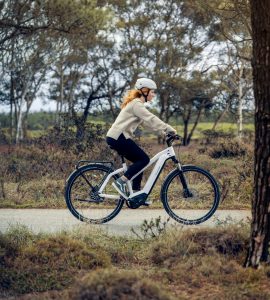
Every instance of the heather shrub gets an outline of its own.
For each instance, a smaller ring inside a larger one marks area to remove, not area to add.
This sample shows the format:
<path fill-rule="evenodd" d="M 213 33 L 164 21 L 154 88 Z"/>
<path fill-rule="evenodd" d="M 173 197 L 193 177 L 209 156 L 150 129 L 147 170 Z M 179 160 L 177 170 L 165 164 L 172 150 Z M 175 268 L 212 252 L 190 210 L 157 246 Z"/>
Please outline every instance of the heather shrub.
<path fill-rule="evenodd" d="M 219 139 L 217 143 L 208 149 L 208 153 L 210 157 L 215 158 L 225 158 L 240 157 L 248 154 L 248 152 L 252 151 L 251 147 L 248 146 L 250 145 L 245 144 L 241 141 L 237 139 Z"/>
<path fill-rule="evenodd" d="M 20 293 L 25 293 L 33 291 L 44 291 L 54 289 L 61 289 L 73 282 L 75 274 L 82 270 L 91 270 L 100 267 L 108 267 L 111 263 L 109 257 L 101 250 L 97 251 L 88 249 L 84 243 L 65 236 L 50 237 L 41 239 L 21 249 L 16 257 L 11 260 L 7 255 L 2 259 L 4 262 L 0 271 L 0 289 L 8 289 Z"/>
<path fill-rule="evenodd" d="M 5 131 L 1 129 L 0 132 L 0 145 L 5 145 L 10 144 L 11 141 L 10 138 Z"/>
<path fill-rule="evenodd" d="M 145 275 L 133 271 L 129 271 L 112 269 L 107 269 L 103 270 L 100 270 L 93 272 L 85 277 L 81 280 L 77 281 L 70 293 L 70 298 L 76 300 L 90 299 L 115 300 L 117 299 L 128 300 L 138 299 L 143 300 L 169 300 L 173 298 L 158 285 L 151 280 L 144 279 Z"/>
<path fill-rule="evenodd" d="M 178 261 L 194 255 L 209 254 L 207 255 L 220 254 L 234 256 L 239 255 L 245 251 L 248 243 L 248 230 L 244 227 L 239 227 L 231 225 L 232 226 L 216 229 L 202 229 L 198 231 L 174 231 L 167 232 L 167 234 L 162 236 L 156 241 L 152 242 L 148 250 L 146 255 L 154 264 L 164 266 L 170 266 L 174 264 Z"/>
<path fill-rule="evenodd" d="M 250 154 L 243 156 L 240 160 L 235 158 L 230 160 L 229 159 L 219 160 L 216 161 L 219 162 L 220 166 L 211 171 L 214 175 L 218 181 L 221 193 L 221 203 L 229 208 L 242 208 L 244 207 L 249 208 L 251 201 L 253 193 L 253 178 L 254 161 L 252 156 Z"/>
<path fill-rule="evenodd" d="M 214 144 L 216 143 L 218 139 L 230 139 L 234 138 L 234 134 L 231 132 L 217 131 L 209 129 L 207 130 L 202 130 L 203 138 L 201 143 L 204 144 L 208 145 L 210 144 Z"/>
<path fill-rule="evenodd" d="M 45 135 L 36 140 L 37 143 L 42 144 L 46 144 L 50 143 L 64 151 L 70 153 L 77 155 L 85 154 L 89 149 L 93 150 L 99 147 L 104 141 L 104 137 L 108 129 L 107 125 L 96 124 L 92 123 L 87 123 L 83 134 L 79 135 L 76 131 L 74 127 L 66 127 L 68 128 L 60 127 L 54 127 L 48 131 Z"/>
<path fill-rule="evenodd" d="M 77 139 L 74 129 L 64 129 L 54 128 L 49 130 L 47 134 L 35 139 L 29 139 L 15 146 L 1 146 L 0 153 L 0 191 L 1 207 L 12 207 L 16 206 L 23 207 L 63 207 L 63 195 L 65 180 L 73 169 L 76 162 L 81 159 L 86 160 L 107 160 L 112 158 L 112 151 L 107 145 L 104 138 L 105 127 L 88 123 L 84 138 Z"/>

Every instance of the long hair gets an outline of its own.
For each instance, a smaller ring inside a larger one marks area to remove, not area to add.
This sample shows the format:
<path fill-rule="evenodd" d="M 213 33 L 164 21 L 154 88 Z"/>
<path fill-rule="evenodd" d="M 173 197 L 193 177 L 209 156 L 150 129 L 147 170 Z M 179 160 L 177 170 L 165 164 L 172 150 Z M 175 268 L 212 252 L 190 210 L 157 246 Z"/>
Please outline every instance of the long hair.
<path fill-rule="evenodd" d="M 124 95 L 123 100 L 124 100 L 121 106 L 121 108 L 122 110 L 125 106 L 136 98 L 140 98 L 142 95 L 142 94 L 141 90 L 137 90 L 134 89 L 130 90 L 129 90 L 125 96 Z M 143 88 L 142 91 L 144 92 L 146 92 L 150 89 L 146 88 Z"/>

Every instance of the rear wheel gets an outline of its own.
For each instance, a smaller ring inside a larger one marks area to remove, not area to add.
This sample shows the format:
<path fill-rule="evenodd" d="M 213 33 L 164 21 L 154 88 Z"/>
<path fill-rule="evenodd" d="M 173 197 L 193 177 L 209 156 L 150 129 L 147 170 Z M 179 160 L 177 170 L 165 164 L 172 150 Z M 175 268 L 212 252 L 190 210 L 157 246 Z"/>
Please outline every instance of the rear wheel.
<path fill-rule="evenodd" d="M 164 207 L 168 214 L 176 221 L 187 225 L 198 224 L 203 222 L 210 218 L 214 213 L 219 205 L 220 195 L 218 185 L 213 176 L 207 171 L 195 166 L 183 166 L 182 172 L 178 169 L 173 170 L 167 177 L 164 182 L 161 191 L 161 199 Z M 183 176 L 187 184 L 187 190 L 183 184 Z"/>
<path fill-rule="evenodd" d="M 65 196 L 67 207 L 75 217 L 82 221 L 98 224 L 107 222 L 116 216 L 122 208 L 124 201 L 111 185 L 118 177 L 118 175 L 114 175 L 107 184 L 103 192 L 105 194 L 118 195 L 118 199 L 100 198 L 97 193 L 99 188 L 110 173 L 113 170 L 107 166 L 100 164 L 90 164 L 79 168 L 71 174 L 67 182 L 65 190 Z"/>

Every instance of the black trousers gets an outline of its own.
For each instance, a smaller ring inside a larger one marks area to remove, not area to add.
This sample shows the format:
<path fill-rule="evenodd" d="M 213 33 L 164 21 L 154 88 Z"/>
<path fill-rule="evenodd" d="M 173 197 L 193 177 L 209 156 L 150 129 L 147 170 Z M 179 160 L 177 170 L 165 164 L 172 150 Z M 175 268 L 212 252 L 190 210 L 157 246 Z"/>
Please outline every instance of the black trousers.
<path fill-rule="evenodd" d="M 130 179 L 143 168 L 148 164 L 150 160 L 147 154 L 131 139 L 126 139 L 122 133 L 116 141 L 115 139 L 108 137 L 107 136 L 106 141 L 109 146 L 127 159 L 133 163 L 124 174 L 128 179 Z M 141 184 L 143 173 L 143 172 L 133 179 L 132 186 L 133 190 L 140 190 L 141 188 Z"/>

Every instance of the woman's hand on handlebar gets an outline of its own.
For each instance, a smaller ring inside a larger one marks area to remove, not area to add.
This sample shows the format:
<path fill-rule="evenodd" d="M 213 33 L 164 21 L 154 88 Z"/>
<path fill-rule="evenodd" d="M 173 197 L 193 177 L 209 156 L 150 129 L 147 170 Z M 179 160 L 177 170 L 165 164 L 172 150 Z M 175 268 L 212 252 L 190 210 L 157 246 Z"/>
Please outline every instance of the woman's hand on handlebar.
<path fill-rule="evenodd" d="M 176 133 L 178 132 L 168 132 L 166 135 L 167 138 L 171 140 L 181 140 L 181 136 Z"/>

